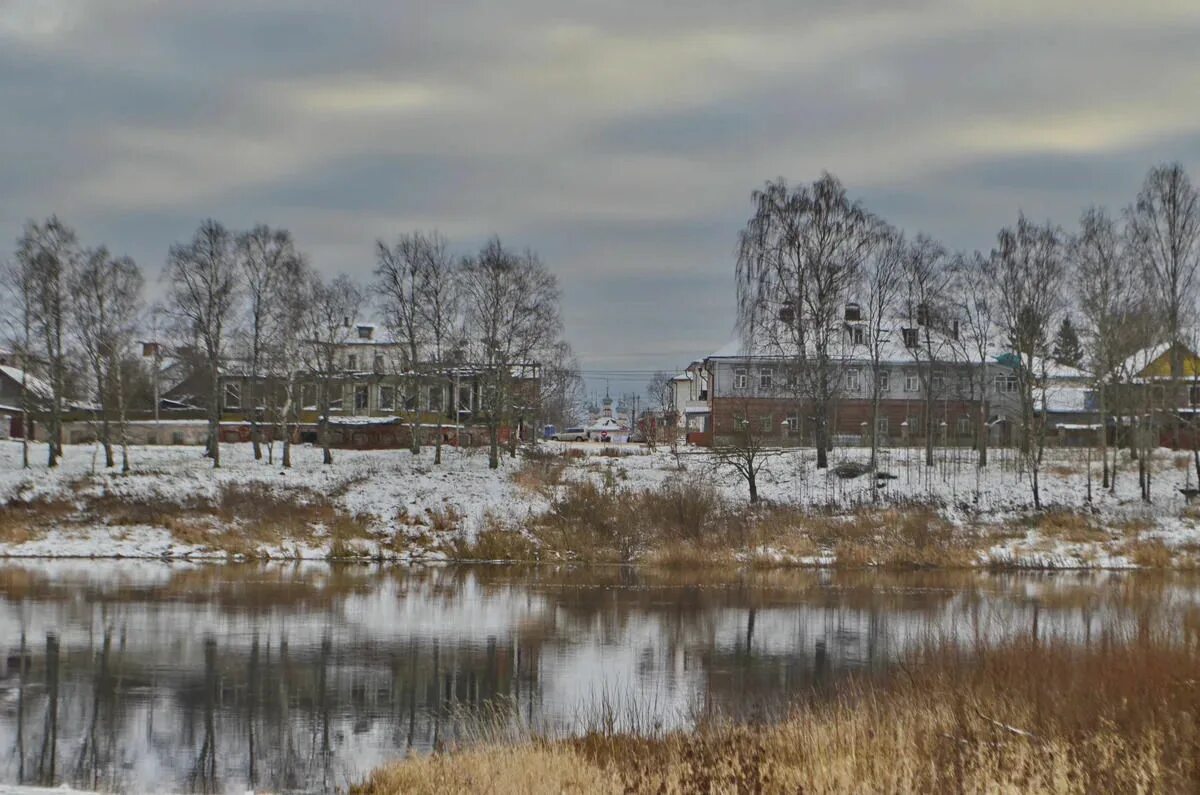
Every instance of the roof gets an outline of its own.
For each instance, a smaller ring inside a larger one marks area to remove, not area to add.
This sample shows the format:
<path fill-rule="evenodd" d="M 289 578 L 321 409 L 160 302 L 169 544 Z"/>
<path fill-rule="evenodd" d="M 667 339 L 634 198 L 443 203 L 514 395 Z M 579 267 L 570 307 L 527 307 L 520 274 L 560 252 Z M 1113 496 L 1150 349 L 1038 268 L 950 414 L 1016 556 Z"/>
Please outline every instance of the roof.
<path fill-rule="evenodd" d="M 1169 343 L 1160 343 L 1136 352 L 1125 360 L 1121 367 L 1122 371 L 1132 375 L 1138 380 L 1171 379 L 1169 355 L 1173 345 Z M 1200 378 L 1200 357 L 1185 345 L 1180 344 L 1182 355 L 1182 378 Z"/>
<path fill-rule="evenodd" d="M 29 393 L 37 397 L 48 400 L 53 398 L 53 389 L 49 383 L 34 375 L 15 367 L 0 364 L 0 372 L 15 382 L 19 385 L 24 384 Z"/>
<path fill-rule="evenodd" d="M 766 341 L 752 343 L 740 338 L 731 341 L 709 355 L 709 359 L 743 359 L 747 358 L 790 359 L 798 352 L 786 345 L 772 344 Z M 897 364 L 910 364 L 918 361 L 915 351 L 922 353 L 926 350 L 924 336 L 920 348 L 910 348 L 903 344 L 903 331 L 908 328 L 920 328 L 924 334 L 925 326 L 916 327 L 900 322 L 889 326 L 885 339 L 881 340 L 879 353 L 881 362 Z M 966 344 L 935 329 L 930 329 L 929 342 L 935 353 L 936 361 L 949 363 L 968 362 L 973 360 L 966 352 Z M 848 333 L 839 333 L 831 344 L 830 355 L 836 360 L 865 362 L 872 361 L 871 351 L 867 345 L 850 342 Z M 840 327 L 866 326 L 865 321 L 840 322 Z"/>

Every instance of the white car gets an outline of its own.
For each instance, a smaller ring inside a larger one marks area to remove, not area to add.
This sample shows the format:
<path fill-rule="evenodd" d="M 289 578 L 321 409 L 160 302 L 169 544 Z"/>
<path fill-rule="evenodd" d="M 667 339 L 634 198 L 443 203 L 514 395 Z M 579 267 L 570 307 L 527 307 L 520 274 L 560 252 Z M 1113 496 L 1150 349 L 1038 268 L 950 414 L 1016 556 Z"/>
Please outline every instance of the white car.
<path fill-rule="evenodd" d="M 587 431 L 581 427 L 574 427 L 555 433 L 552 437 L 553 440 L 560 441 L 586 441 L 588 437 Z"/>

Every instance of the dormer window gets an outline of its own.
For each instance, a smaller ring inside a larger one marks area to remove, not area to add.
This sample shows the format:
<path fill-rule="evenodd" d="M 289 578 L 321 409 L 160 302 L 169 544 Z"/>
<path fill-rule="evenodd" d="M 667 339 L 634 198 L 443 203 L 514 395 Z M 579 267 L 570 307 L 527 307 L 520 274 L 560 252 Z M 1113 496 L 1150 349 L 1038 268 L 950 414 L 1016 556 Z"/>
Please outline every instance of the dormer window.
<path fill-rule="evenodd" d="M 862 314 L 860 304 L 852 302 L 845 305 L 844 318 L 847 321 L 853 321 L 857 322 L 862 320 Z"/>
<path fill-rule="evenodd" d="M 373 327 L 369 325 L 358 325 L 357 330 L 358 338 L 362 340 L 368 340 L 372 339 L 373 331 Z"/>
<path fill-rule="evenodd" d="M 912 349 L 917 348 L 918 342 L 918 333 L 916 328 L 903 328 L 902 331 L 904 347 Z"/>
<path fill-rule="evenodd" d="M 781 322 L 790 323 L 794 321 L 795 317 L 795 311 L 793 301 L 787 300 L 782 303 L 778 313 L 778 317 Z"/>

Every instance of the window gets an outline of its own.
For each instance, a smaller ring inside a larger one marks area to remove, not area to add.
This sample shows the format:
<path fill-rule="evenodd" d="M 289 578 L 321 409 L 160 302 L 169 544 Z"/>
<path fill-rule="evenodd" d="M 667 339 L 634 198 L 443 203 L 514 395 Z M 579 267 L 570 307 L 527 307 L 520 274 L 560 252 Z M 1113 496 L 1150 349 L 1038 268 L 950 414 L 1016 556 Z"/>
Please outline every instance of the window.
<path fill-rule="evenodd" d="M 356 411 L 364 411 L 368 409 L 369 405 L 369 391 L 367 385 L 356 385 L 354 389 L 354 406 Z"/>
<path fill-rule="evenodd" d="M 866 340 L 865 327 L 861 325 L 852 325 L 848 327 L 848 340 L 853 345 L 866 345 Z"/>
<path fill-rule="evenodd" d="M 957 432 L 960 437 L 966 437 L 971 435 L 972 425 L 970 416 L 966 415 L 961 415 L 957 421 Z"/>
<path fill-rule="evenodd" d="M 1193 385 L 1189 387 L 1189 405 L 1194 406 L 1200 405 L 1200 385 Z M 1089 408 L 1095 409 L 1098 404 L 1097 396 L 1094 390 L 1086 394 L 1090 397 L 1091 404 Z M 1085 400 L 1089 399 L 1085 396 Z"/>
<path fill-rule="evenodd" d="M 395 407 L 395 388 L 391 386 L 380 386 L 378 400 L 380 411 L 394 411 Z"/>
<path fill-rule="evenodd" d="M 772 432 L 774 425 L 772 415 L 767 415 L 761 418 L 761 431 L 765 434 L 769 434 Z"/>
<path fill-rule="evenodd" d="M 905 371 L 905 383 L 904 392 L 919 392 L 919 379 L 915 371 Z"/>
<path fill-rule="evenodd" d="M 460 386 L 458 390 L 458 408 L 459 412 L 464 412 L 469 413 L 471 410 L 471 391 L 469 386 Z"/>
<path fill-rule="evenodd" d="M 787 430 L 789 434 L 797 434 L 800 432 L 801 426 L 800 416 L 797 414 L 792 414 L 787 417 Z"/>
<path fill-rule="evenodd" d="M 878 373 L 879 389 L 882 392 L 890 391 L 890 372 L 887 370 L 883 370 Z"/>
<path fill-rule="evenodd" d="M 368 325 L 359 325 L 357 328 L 358 339 L 369 340 L 372 339 L 373 327 Z"/>
<path fill-rule="evenodd" d="M 908 429 L 909 434 L 915 436 L 921 434 L 921 420 L 920 416 L 912 416 L 907 419 Z"/>
<path fill-rule="evenodd" d="M 778 314 L 779 320 L 784 323 L 792 323 L 795 318 L 795 313 L 793 301 L 785 300 L 780 307 Z"/>
<path fill-rule="evenodd" d="M 885 416 L 879 416 L 877 420 L 876 428 L 878 436 L 887 436 L 889 427 L 888 424 L 888 418 Z"/>
<path fill-rule="evenodd" d="M 760 388 L 764 390 L 768 390 L 772 389 L 773 385 L 774 369 L 769 367 L 760 369 Z"/>
<path fill-rule="evenodd" d="M 1003 394 L 1016 393 L 1018 388 L 1016 375 L 998 375 L 995 379 L 996 391 Z"/>
<path fill-rule="evenodd" d="M 847 321 L 860 321 L 862 318 L 861 306 L 857 303 L 852 302 L 845 305 L 844 319 Z"/>
<path fill-rule="evenodd" d="M 944 376 L 940 373 L 934 373 L 931 378 L 931 387 L 935 393 L 940 393 L 944 387 Z"/>
<path fill-rule="evenodd" d="M 347 363 L 347 369 L 352 370 L 357 370 L 357 356 L 354 354 L 349 354 L 346 361 Z"/>
<path fill-rule="evenodd" d="M 799 383 L 799 371 L 795 368 L 788 368 L 786 375 L 786 384 L 789 389 L 794 389 L 798 387 Z"/>
<path fill-rule="evenodd" d="M 376 354 L 374 357 L 373 367 L 375 372 L 382 372 L 384 368 L 384 356 Z"/>
<path fill-rule="evenodd" d="M 861 384 L 860 371 L 854 367 L 846 371 L 846 385 L 848 391 L 857 392 L 861 390 Z"/>
<path fill-rule="evenodd" d="M 419 397 L 417 392 L 415 389 L 413 392 L 405 395 L 404 398 L 404 410 L 411 412 L 418 410 Z"/>
<path fill-rule="evenodd" d="M 903 343 L 906 348 L 916 348 L 918 344 L 918 333 L 916 328 L 902 328 Z"/>
<path fill-rule="evenodd" d="M 734 381 L 733 383 L 734 389 L 743 390 L 748 388 L 748 373 L 747 368 L 741 367 L 734 369 Z"/>
<path fill-rule="evenodd" d="M 241 386 L 239 383 L 227 382 L 224 386 L 224 405 L 225 409 L 241 409 Z"/>
<path fill-rule="evenodd" d="M 439 412 L 443 409 L 443 389 L 442 385 L 438 384 L 429 386 L 428 393 L 428 406 L 430 411 Z"/>
<path fill-rule="evenodd" d="M 931 315 L 930 309 L 928 305 L 924 303 L 920 303 L 917 308 L 917 315 L 916 317 L 918 326 L 925 326 L 930 325 Z"/>

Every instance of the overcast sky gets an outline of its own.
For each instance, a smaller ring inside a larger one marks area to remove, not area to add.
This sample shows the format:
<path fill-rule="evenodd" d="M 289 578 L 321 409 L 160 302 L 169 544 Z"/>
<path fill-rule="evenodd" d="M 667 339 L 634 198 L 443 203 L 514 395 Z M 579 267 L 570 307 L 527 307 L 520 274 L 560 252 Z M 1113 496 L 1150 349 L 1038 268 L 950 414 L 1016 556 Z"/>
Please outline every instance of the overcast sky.
<path fill-rule="evenodd" d="M 911 232 L 924 231 L 957 248 L 986 248 L 1019 211 L 1069 227 L 1088 203 L 1124 206 L 1154 162 L 1178 159 L 1200 179 L 1200 1 L 922 1 L 538 0 L 467 2 L 208 0 L 201 2 L 0 0 L 0 236 L 14 242 L 25 219 L 57 212 L 91 242 L 131 255 L 156 279 L 170 242 L 187 238 L 205 216 L 238 228 L 259 222 L 289 227 L 318 269 L 368 278 L 374 238 L 436 227 L 464 254 L 494 232 L 512 246 L 535 248 L 560 279 L 568 337 L 597 386 L 604 371 L 680 367 L 722 345 L 732 335 L 734 238 L 750 212 L 749 193 L 769 178 L 810 181 L 829 169 L 873 210 Z M 643 386 L 645 376 L 613 380 L 613 392 Z"/>

